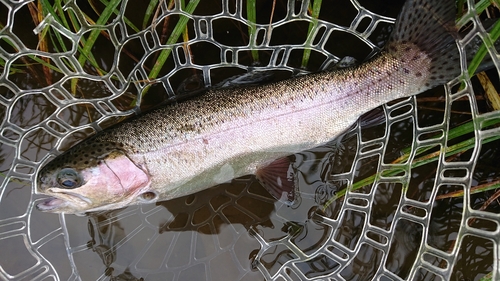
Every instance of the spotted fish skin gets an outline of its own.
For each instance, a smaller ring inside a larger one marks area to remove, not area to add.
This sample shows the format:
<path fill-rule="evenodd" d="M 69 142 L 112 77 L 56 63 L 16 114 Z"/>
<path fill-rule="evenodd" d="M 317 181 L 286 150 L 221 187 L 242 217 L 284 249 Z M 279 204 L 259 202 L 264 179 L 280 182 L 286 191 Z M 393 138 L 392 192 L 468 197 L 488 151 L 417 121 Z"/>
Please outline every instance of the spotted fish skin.
<path fill-rule="evenodd" d="M 52 161 L 38 173 L 37 191 L 52 197 L 37 206 L 41 211 L 77 213 L 118 208 L 133 204 L 170 199 L 193 193 L 239 176 L 255 173 L 258 169 L 277 158 L 321 145 L 331 140 L 351 126 L 363 113 L 392 100 L 417 94 L 446 82 L 459 75 L 459 56 L 454 37 L 456 30 L 454 25 L 455 9 L 454 0 L 408 0 L 403 7 L 387 46 L 379 56 L 360 66 L 339 71 L 315 73 L 261 86 L 212 90 L 198 98 L 160 108 L 118 124 L 80 143 Z M 101 180 L 105 174 L 112 180 Z"/>

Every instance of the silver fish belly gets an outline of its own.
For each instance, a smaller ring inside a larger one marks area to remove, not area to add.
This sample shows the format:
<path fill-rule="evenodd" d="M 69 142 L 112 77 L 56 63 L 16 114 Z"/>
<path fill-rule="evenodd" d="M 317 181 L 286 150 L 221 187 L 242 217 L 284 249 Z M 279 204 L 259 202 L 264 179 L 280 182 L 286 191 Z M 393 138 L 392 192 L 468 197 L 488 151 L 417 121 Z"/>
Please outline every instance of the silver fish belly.
<path fill-rule="evenodd" d="M 52 197 L 37 206 L 41 211 L 75 213 L 120 208 L 128 205 L 170 199 L 193 193 L 239 176 L 253 173 L 275 159 L 326 143 L 352 125 L 360 115 L 388 101 L 413 95 L 446 82 L 459 74 L 458 52 L 453 38 L 455 9 L 453 1 L 423 0 L 409 0 L 404 6 L 390 40 L 382 54 L 373 60 L 358 67 L 341 71 L 316 73 L 262 86 L 213 90 L 198 98 L 161 108 L 124 122 L 94 136 L 72 148 L 45 166 L 38 174 L 38 191 Z M 414 26 L 418 20 L 423 26 Z"/>

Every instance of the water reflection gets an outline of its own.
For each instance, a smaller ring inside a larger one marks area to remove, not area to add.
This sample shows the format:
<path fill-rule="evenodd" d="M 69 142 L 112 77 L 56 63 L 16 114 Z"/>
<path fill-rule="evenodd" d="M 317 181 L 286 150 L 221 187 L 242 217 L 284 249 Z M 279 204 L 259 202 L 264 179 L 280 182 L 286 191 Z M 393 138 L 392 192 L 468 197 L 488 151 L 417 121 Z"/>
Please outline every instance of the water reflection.
<path fill-rule="evenodd" d="M 286 277 L 298 279 L 325 276 L 341 276 L 347 280 L 371 279 L 381 267 L 405 279 L 418 258 L 424 232 L 427 245 L 448 253 L 458 246 L 464 254 L 460 256 L 465 265 L 480 257 L 483 261 L 493 259 L 493 245 L 486 243 L 482 246 L 476 243 L 455 244 L 463 213 L 463 199 L 437 200 L 431 211 L 411 205 L 402 207 L 404 213 L 423 219 L 431 213 L 430 226 L 424 230 L 418 219 L 396 218 L 402 198 L 417 198 L 424 203 L 434 189 L 418 189 L 419 185 L 427 179 L 434 180 L 436 165 L 425 165 L 412 171 L 412 179 L 425 179 L 415 182 L 409 193 L 404 191 L 401 184 L 383 183 L 352 191 L 346 200 L 345 189 L 353 179 L 360 181 L 374 173 L 379 161 L 369 160 L 381 147 L 366 144 L 365 156 L 358 160 L 356 152 L 359 148 L 359 134 L 370 134 L 370 128 L 366 123 L 363 128 L 355 127 L 340 138 L 322 147 L 295 155 L 295 173 L 299 183 L 301 202 L 298 206 L 289 206 L 273 199 L 252 177 L 245 177 L 193 195 L 153 205 L 135 206 L 116 211 L 88 214 L 88 230 L 70 245 L 78 275 L 85 279 L 116 280 L 161 280 L 165 278 L 184 280 L 191 278 L 225 280 Z M 483 146 L 479 157 L 482 161 L 473 177 L 476 184 L 491 182 L 500 175 L 494 168 L 498 143 L 494 142 Z M 46 215 L 56 219 L 56 215 L 35 212 L 30 226 L 38 231 L 30 236 L 37 241 L 44 241 L 50 231 Z M 65 222 L 72 225 L 68 236 L 70 240 L 82 225 L 82 221 L 73 216 L 66 216 Z M 478 230 L 490 232 L 497 228 L 483 218 L 470 224 Z M 1 213 L 22 215 L 26 210 L 15 211 L 15 202 L 8 203 L 4 199 Z M 470 205 L 477 209 L 488 199 L 486 192 L 471 197 Z M 491 263 L 484 262 L 482 266 L 475 266 L 473 274 L 487 274 L 491 270 Z M 443 186 L 438 189 L 438 196 L 461 190 L 461 186 Z M 28 190 L 11 182 L 3 199 L 11 198 L 12 190 Z M 426 255 L 426 259 L 438 268 L 447 264 L 441 259 Z M 439 280 L 435 274 L 420 271 L 416 274 L 426 280 Z M 402 151 L 407 144 L 403 142 L 392 142 L 390 151 Z M 96 276 L 88 272 L 96 267 L 95 257 L 99 257 L 100 268 Z M 490 204 L 486 210 L 493 213 L 498 212 L 498 204 Z M 19 173 L 31 173 L 32 169 L 25 170 L 21 166 Z M 381 265 L 385 250 L 388 254 L 386 262 Z M 476 255 L 470 251 L 480 248 L 484 249 Z M 9 149 L 2 149 L 2 155 L 9 155 Z M 465 270 L 460 276 L 469 276 Z M 48 249 L 43 243 L 40 250 Z M 221 267 L 227 268 L 225 272 L 220 272 Z M 380 130 L 377 124 L 371 128 Z"/>
<path fill-rule="evenodd" d="M 406 195 L 421 197 L 429 190 L 412 189 L 410 194 L 405 192 L 401 183 L 383 182 L 346 193 L 345 189 L 352 180 L 361 181 L 375 173 L 379 160 L 370 158 L 382 147 L 367 144 L 364 158 L 356 154 L 359 144 L 359 134 L 370 133 L 370 129 L 379 129 L 380 123 L 369 124 L 360 122 L 364 127 L 355 126 L 344 135 L 327 145 L 295 155 L 295 175 L 299 183 L 300 204 L 291 206 L 275 200 L 253 177 L 246 177 L 188 196 L 156 204 L 88 215 L 90 239 L 86 247 L 99 256 L 103 266 L 101 276 L 134 280 L 161 280 L 161 274 L 184 280 L 188 278 L 227 280 L 262 278 L 272 279 L 281 276 L 298 279 L 325 276 L 340 276 L 347 280 L 368 280 L 375 277 L 383 268 L 404 279 L 408 278 L 423 244 L 424 232 L 427 245 L 445 251 L 451 251 L 463 216 L 461 201 L 437 201 L 432 212 L 431 223 L 426 230 L 418 220 L 406 218 L 406 214 L 422 219 L 428 216 L 428 211 L 412 205 L 403 206 L 403 218 L 397 213 Z M 415 177 L 433 178 L 435 165 L 427 165 L 415 170 Z M 391 143 L 387 150 L 402 151 L 408 144 L 402 140 Z M 422 276 L 423 280 L 438 280 L 435 274 L 418 271 L 416 276 Z M 413 126 L 413 122 L 397 125 L 404 132 Z M 482 158 L 488 157 L 492 146 L 485 146 Z M 453 188 L 439 188 L 439 194 L 448 194 Z M 487 222 L 477 221 L 474 226 L 481 229 Z M 442 260 L 431 260 L 436 266 L 442 267 Z M 221 265 L 228 271 L 221 274 L 218 269 Z M 468 252 L 467 260 L 475 257 Z M 384 250 L 388 255 L 383 263 Z M 478 270 L 486 273 L 487 267 Z M 392 136 L 399 136 L 393 129 Z M 79 268 L 86 267 L 80 262 Z"/>
<path fill-rule="evenodd" d="M 90 240 L 86 245 L 99 256 L 103 263 L 105 273 L 114 276 L 121 271 L 116 268 L 127 269 L 134 276 L 151 280 L 151 268 L 168 272 L 184 272 L 191 267 L 190 277 L 195 275 L 200 278 L 208 273 L 212 276 L 217 269 L 210 266 L 216 260 L 216 264 L 227 262 L 226 268 L 233 264 L 234 276 L 216 280 L 236 280 L 244 272 L 271 277 L 283 270 L 283 266 L 299 259 L 312 260 L 301 262 L 299 266 L 301 273 L 310 276 L 323 274 L 338 267 L 339 263 L 325 257 L 316 257 L 317 250 L 327 243 L 333 228 L 312 219 L 326 199 L 317 193 L 327 184 L 323 178 L 330 169 L 331 163 L 344 163 L 355 151 L 355 137 L 351 137 L 348 141 L 340 140 L 314 150 L 295 155 L 296 175 L 299 179 L 301 203 L 297 205 L 290 206 L 273 198 L 253 177 L 246 177 L 202 191 L 198 193 L 130 211 L 131 208 L 115 211 L 88 214 Z M 320 263 L 326 266 L 325 272 L 310 273 Z M 199 269 L 198 265 L 204 262 L 210 268 Z M 225 259 L 236 257 L 237 262 Z M 342 204 L 334 204 L 337 211 Z"/>
<path fill-rule="evenodd" d="M 151 210 L 145 212 L 143 217 L 136 226 L 131 228 L 122 225 L 123 223 L 130 224 L 130 217 L 125 221 L 120 220 L 121 210 L 94 214 L 89 214 L 89 234 L 92 238 L 87 246 L 98 254 L 106 268 L 106 272 L 116 274 L 115 267 L 122 268 L 130 264 L 119 264 L 125 260 L 132 261 L 131 273 L 135 276 L 145 277 L 149 275 L 144 269 L 154 267 L 158 270 L 174 272 L 184 268 L 194 268 L 190 275 L 203 279 L 208 268 L 196 271 L 197 266 L 209 260 L 228 259 L 227 252 L 241 259 L 241 264 L 227 263 L 248 271 L 251 266 L 251 260 L 260 247 L 258 243 L 249 243 L 252 237 L 248 235 L 250 228 L 259 233 L 266 232 L 268 228 L 281 239 L 297 231 L 290 231 L 284 223 L 270 217 L 275 208 L 275 201 L 255 180 L 241 179 L 231 184 L 224 184 L 196 194 L 156 204 Z M 146 252 L 140 246 L 146 240 L 150 240 Z M 156 261 L 145 268 L 140 266 L 152 259 Z M 143 229 L 151 229 L 155 232 L 144 232 Z M 116 256 L 126 254 L 127 258 Z M 231 280 L 230 277 L 222 280 Z"/>
<path fill-rule="evenodd" d="M 296 175 L 300 184 L 300 205 L 289 206 L 273 199 L 252 177 L 245 177 L 193 195 L 153 205 L 133 206 L 117 211 L 97 213 L 82 217 L 47 214 L 33 210 L 38 198 L 30 189 L 32 176 L 40 161 L 61 141 L 58 150 L 64 150 L 96 131 L 90 128 L 74 131 L 75 127 L 97 121 L 102 129 L 121 120 L 121 116 L 133 109 L 135 98 L 141 93 L 134 83 L 145 77 L 132 77 L 138 63 L 144 57 L 144 67 L 149 71 L 161 49 L 144 49 L 140 41 L 152 36 L 128 38 L 116 56 L 108 55 L 116 50 L 101 36 L 97 40 L 109 50 L 93 49 L 93 55 L 101 68 L 109 71 L 115 57 L 119 58 L 116 70 L 124 77 L 99 76 L 97 80 L 81 77 L 73 79 L 48 69 L 32 59 L 48 59 L 53 66 L 61 61 L 35 55 L 17 57 L 0 86 L 0 171 L 3 179 L 0 192 L 0 279 L 19 280 L 40 279 L 83 280 L 256 280 L 276 278 L 280 280 L 331 279 L 357 280 L 411 278 L 416 280 L 478 280 L 494 271 L 499 208 L 494 189 L 469 196 L 450 198 L 453 192 L 468 192 L 468 183 L 434 182 L 460 178 L 464 169 L 439 174 L 440 164 L 436 161 L 397 174 L 400 183 L 388 177 L 376 184 L 365 180 L 401 157 L 415 144 L 415 139 L 429 142 L 434 137 L 442 138 L 445 131 L 467 122 L 476 110 L 481 113 L 492 111 L 475 82 L 477 97 L 453 100 L 452 108 L 447 108 L 444 92 L 439 90 L 422 94 L 414 102 L 393 103 L 369 114 L 346 135 L 323 147 L 296 155 Z M 222 19 L 212 22 L 217 40 L 245 49 L 224 49 L 225 66 L 207 72 L 205 67 L 218 62 L 213 60 L 218 49 L 209 43 L 190 44 L 194 55 L 188 58 L 190 65 L 150 87 L 141 104 L 143 110 L 168 99 L 173 93 L 191 93 L 245 71 L 244 65 L 255 67 L 256 63 L 247 49 L 249 36 L 231 36 L 246 31 L 248 27 L 242 21 Z M 497 141 L 480 145 L 476 163 L 467 162 L 474 156 L 473 149 L 447 158 L 449 165 L 466 165 L 472 188 L 492 184 L 500 178 L 498 164 L 500 145 Z M 33 34 L 34 23 L 23 19 L 29 18 L 28 6 L 19 2 L 20 11 L 8 15 L 3 3 L 2 23 L 14 16 L 17 29 L 13 30 L 27 47 L 37 49 L 39 38 Z M 344 12 L 320 14 L 343 26 L 350 26 L 357 12 L 349 1 L 324 2 L 325 10 Z M 129 19 L 139 26 L 143 25 L 144 3 L 130 1 L 124 4 Z M 297 48 L 282 62 L 286 67 L 272 79 L 291 75 L 290 67 L 298 66 L 304 50 Z M 204 1 L 194 14 L 216 15 L 222 11 L 221 2 Z M 380 46 L 384 45 L 391 25 L 385 21 L 374 22 L 381 29 L 370 36 Z M 337 55 L 349 51 L 334 38 L 341 33 L 337 32 L 326 41 L 327 50 Z M 294 34 L 297 26 L 307 30 L 307 22 L 299 21 L 282 27 L 293 32 L 274 32 L 281 41 Z M 281 56 L 270 49 L 258 49 L 262 66 L 272 65 L 271 56 Z M 322 52 L 320 59 L 310 59 L 309 68 L 315 70 L 331 62 Z M 273 22 L 285 18 L 289 6 L 279 1 Z M 269 23 L 271 9 L 260 9 L 257 23 Z M 74 97 L 101 99 L 70 106 Z M 176 65 L 172 55 L 162 71 L 169 74 Z M 3 50 L 10 54 L 19 53 L 14 47 L 0 40 Z M 187 49 L 177 49 L 177 59 L 188 62 Z M 126 40 L 122 29 L 115 28 L 117 41 Z M 74 14 L 81 2 L 63 12 L 66 16 Z M 440 143 L 426 152 L 437 152 L 445 148 Z M 393 17 L 402 3 L 389 6 Z M 229 1 L 231 14 L 238 15 L 233 1 Z M 71 57 L 63 63 L 78 65 L 75 57 Z M 350 191 L 345 189 L 359 182 L 364 183 Z M 75 43 L 64 38 L 68 50 Z M 325 28 L 321 28 L 318 38 L 326 36 Z M 390 109 L 391 122 L 387 122 L 385 113 Z M 203 50 L 208 47 L 210 56 L 203 57 Z M 388 6 L 365 1 L 374 7 Z M 442 258 L 457 252 L 455 259 Z M 127 30 L 127 34 L 137 36 L 137 31 Z M 417 267 L 423 259 L 427 263 L 425 267 Z M 298 0 L 293 8 L 303 9 Z M 87 64 L 85 72 L 95 74 Z M 442 142 L 452 146 L 457 140 Z M 368 51 L 356 56 L 362 60 Z M 131 77 L 125 86 L 122 78 Z M 447 269 L 449 275 L 437 275 Z M 487 75 L 497 76 L 495 69 Z M 478 137 L 478 132 L 467 137 Z"/>

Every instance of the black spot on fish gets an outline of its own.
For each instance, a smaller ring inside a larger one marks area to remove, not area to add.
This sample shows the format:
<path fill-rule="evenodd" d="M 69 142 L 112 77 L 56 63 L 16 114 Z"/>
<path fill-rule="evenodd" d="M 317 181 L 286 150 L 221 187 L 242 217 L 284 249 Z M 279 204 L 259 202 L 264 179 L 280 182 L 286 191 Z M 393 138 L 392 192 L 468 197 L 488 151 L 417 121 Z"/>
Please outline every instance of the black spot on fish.
<path fill-rule="evenodd" d="M 410 73 L 409 69 L 405 68 L 403 68 L 403 72 L 404 70 L 405 74 L 409 74 Z"/>
<path fill-rule="evenodd" d="M 418 72 L 414 75 L 417 77 L 421 77 L 422 75 L 422 73 L 420 72 Z"/>

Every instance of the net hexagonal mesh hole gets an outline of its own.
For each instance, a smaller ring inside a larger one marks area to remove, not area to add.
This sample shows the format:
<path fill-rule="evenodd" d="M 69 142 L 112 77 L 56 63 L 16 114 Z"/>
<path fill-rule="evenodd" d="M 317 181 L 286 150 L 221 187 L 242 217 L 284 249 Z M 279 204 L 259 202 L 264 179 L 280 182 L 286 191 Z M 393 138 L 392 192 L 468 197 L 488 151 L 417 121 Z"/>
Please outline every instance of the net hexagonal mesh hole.
<path fill-rule="evenodd" d="M 414 97 L 391 102 L 362 116 L 347 132 L 325 146 L 293 155 L 301 202 L 293 207 L 274 199 L 251 175 L 189 196 L 155 204 L 135 206 L 83 216 L 47 214 L 34 208 L 43 199 L 33 188 L 36 172 L 44 163 L 86 137 L 130 116 L 165 102 L 172 102 L 198 94 L 207 88 L 249 83 L 270 83 L 296 75 L 325 70 L 352 58 L 362 63 L 381 52 L 404 1 L 365 1 L 357 0 L 323 1 L 162 0 L 150 1 L 14 1 L 0 0 L 0 116 L 2 121 L 0 129 L 0 280 L 494 280 L 500 278 L 498 259 L 500 221 L 497 190 L 500 185 L 499 152 L 499 56 L 494 46 L 498 37 L 497 8 L 488 1 L 460 1 L 457 24 L 461 29 L 461 76 L 442 86 Z M 484 72 L 474 75 L 467 70 L 481 51 L 489 62 Z"/>

